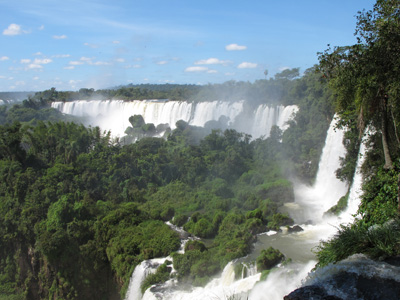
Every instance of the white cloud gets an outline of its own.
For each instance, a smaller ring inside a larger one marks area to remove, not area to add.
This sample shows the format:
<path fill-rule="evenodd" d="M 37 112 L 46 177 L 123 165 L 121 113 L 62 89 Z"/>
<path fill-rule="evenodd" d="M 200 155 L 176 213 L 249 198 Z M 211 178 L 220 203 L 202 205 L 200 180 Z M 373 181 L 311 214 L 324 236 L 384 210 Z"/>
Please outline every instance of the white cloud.
<path fill-rule="evenodd" d="M 8 28 L 3 30 L 3 35 L 8 35 L 10 36 L 19 35 L 23 33 L 27 33 L 27 31 L 23 31 L 20 25 L 16 24 L 13 23 L 8 26 Z"/>
<path fill-rule="evenodd" d="M 256 63 L 246 62 L 242 62 L 242 63 L 238 65 L 239 70 L 240 69 L 244 69 L 255 68 L 258 66 Z"/>
<path fill-rule="evenodd" d="M 221 64 L 226 65 L 232 62 L 228 60 L 220 60 L 216 58 L 207 58 L 209 59 L 205 59 L 197 61 L 193 64 L 200 65 L 208 65 Z"/>
<path fill-rule="evenodd" d="M 117 58 L 116 60 L 115 58 L 115 61 L 121 63 L 125 62 L 125 59 L 121 58 Z"/>
<path fill-rule="evenodd" d="M 69 70 L 75 69 L 75 66 L 71 65 L 73 66 L 67 66 L 63 68 Z"/>
<path fill-rule="evenodd" d="M 4 61 L 9 60 L 9 57 L 5 56 L 1 56 L 3 57 L 0 57 L 0 61 Z"/>
<path fill-rule="evenodd" d="M 6 76 L 0 75 L 0 79 L 6 79 Z"/>
<path fill-rule="evenodd" d="M 67 58 L 71 56 L 70 54 L 57 54 L 59 55 L 54 55 L 51 57 L 56 58 Z"/>
<path fill-rule="evenodd" d="M 32 55 L 36 56 L 39 56 L 44 55 L 40 52 L 37 52 Z"/>
<path fill-rule="evenodd" d="M 164 65 L 168 63 L 168 61 L 160 61 L 156 63 L 159 65 Z"/>
<path fill-rule="evenodd" d="M 120 44 L 120 41 L 114 40 L 116 41 L 111 42 L 114 44 Z"/>
<path fill-rule="evenodd" d="M 40 77 L 36 76 L 31 79 L 35 80 L 39 80 L 39 78 Z"/>
<path fill-rule="evenodd" d="M 230 44 L 225 47 L 225 49 L 228 51 L 235 51 L 246 50 L 247 48 L 247 46 L 240 45 L 236 44 Z"/>
<path fill-rule="evenodd" d="M 77 66 L 75 65 L 80 65 L 85 64 L 81 61 L 71 61 L 70 60 L 69 65 Z"/>
<path fill-rule="evenodd" d="M 208 70 L 207 73 L 210 74 L 214 74 L 219 72 L 216 70 Z"/>
<path fill-rule="evenodd" d="M 29 64 L 31 61 L 31 59 L 21 59 L 20 62 L 22 64 Z"/>
<path fill-rule="evenodd" d="M 45 27 L 46 26 L 42 25 L 38 28 L 40 31 L 44 29 Z"/>
<path fill-rule="evenodd" d="M 279 71 L 281 71 L 281 72 L 285 70 L 290 69 L 290 67 L 284 66 L 285 67 L 281 67 L 280 66 Z"/>
<path fill-rule="evenodd" d="M 187 67 L 185 70 L 185 72 L 204 72 L 208 71 L 208 68 L 206 67 L 195 66 L 191 67 Z"/>
<path fill-rule="evenodd" d="M 40 59 L 36 58 L 33 63 L 36 64 L 47 64 L 52 62 L 52 59 L 44 58 L 45 59 Z"/>
<path fill-rule="evenodd" d="M 68 37 L 65 35 L 54 35 L 53 38 L 56 39 L 65 39 Z"/>
<path fill-rule="evenodd" d="M 27 68 L 28 69 L 42 69 L 43 67 L 43 66 L 39 64 L 36 64 L 32 63 L 34 64 L 29 64 Z"/>
<path fill-rule="evenodd" d="M 228 72 L 224 74 L 227 76 L 233 76 L 236 74 L 232 72 Z"/>
<path fill-rule="evenodd" d="M 85 57 L 81 57 L 80 60 L 83 61 L 91 61 L 92 59 L 93 58 Z"/>
<path fill-rule="evenodd" d="M 111 65 L 111 63 L 102 61 L 98 61 L 94 62 L 88 61 L 88 64 L 93 65 L 100 66 L 107 65 Z"/>

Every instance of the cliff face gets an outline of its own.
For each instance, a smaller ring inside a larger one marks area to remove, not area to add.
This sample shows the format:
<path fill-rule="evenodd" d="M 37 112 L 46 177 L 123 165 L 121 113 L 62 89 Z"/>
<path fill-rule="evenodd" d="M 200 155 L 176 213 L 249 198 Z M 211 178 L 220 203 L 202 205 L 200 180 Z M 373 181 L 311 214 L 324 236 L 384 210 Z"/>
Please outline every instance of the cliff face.
<path fill-rule="evenodd" d="M 373 261 L 362 255 L 353 255 L 353 256 L 336 264 L 332 264 L 317 270 L 309 276 L 303 287 L 296 290 L 283 298 L 286 300 L 293 300 L 308 299 L 321 300 L 350 299 L 354 300 L 359 299 L 391 299 L 395 300 L 400 298 L 400 258 L 391 258 L 384 261 Z"/>
<path fill-rule="evenodd" d="M 15 277 L 18 278 L 16 290 L 27 299 L 109 299 L 116 300 L 121 298 L 117 290 L 117 285 L 109 268 L 105 266 L 95 270 L 86 263 L 77 261 L 67 272 L 58 268 L 56 264 L 50 264 L 47 259 L 38 252 L 32 247 L 25 247 L 21 246 L 19 249 L 15 258 L 16 268 L 16 272 Z M 84 267 L 82 263 L 88 268 L 86 274 L 78 274 Z"/>

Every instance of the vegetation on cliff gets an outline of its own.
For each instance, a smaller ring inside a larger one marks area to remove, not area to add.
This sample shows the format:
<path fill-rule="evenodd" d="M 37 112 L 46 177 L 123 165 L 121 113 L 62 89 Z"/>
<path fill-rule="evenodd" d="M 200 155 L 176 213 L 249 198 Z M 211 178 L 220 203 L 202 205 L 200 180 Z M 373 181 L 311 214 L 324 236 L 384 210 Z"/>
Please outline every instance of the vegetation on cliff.
<path fill-rule="evenodd" d="M 335 95 L 337 109 L 343 126 L 350 128 L 348 148 L 354 153 L 360 137 L 366 132 L 369 136 L 367 147 L 369 151 L 363 167 L 364 180 L 362 201 L 358 213 L 358 218 L 353 224 L 341 228 L 338 234 L 330 240 L 322 243 L 318 254 L 320 266 L 343 259 L 355 253 L 364 253 L 376 258 L 400 255 L 398 230 L 399 225 L 400 141 L 398 135 L 400 120 L 399 102 L 400 80 L 399 72 L 400 68 L 400 0 L 378 0 L 371 11 L 358 12 L 356 34 L 359 43 L 350 46 L 330 48 L 320 55 L 320 69 L 329 80 L 329 84 Z M 338 176 L 349 178 L 349 170 L 353 169 L 355 156 L 348 152 Z"/>

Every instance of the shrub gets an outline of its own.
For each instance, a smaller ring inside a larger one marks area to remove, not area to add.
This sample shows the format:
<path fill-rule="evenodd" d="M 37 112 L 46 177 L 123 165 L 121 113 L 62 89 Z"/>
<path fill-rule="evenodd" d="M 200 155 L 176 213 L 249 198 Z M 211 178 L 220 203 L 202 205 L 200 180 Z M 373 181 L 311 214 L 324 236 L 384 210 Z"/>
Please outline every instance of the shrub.
<path fill-rule="evenodd" d="M 278 250 L 271 247 L 267 249 L 262 250 L 260 255 L 258 256 L 256 261 L 257 267 L 257 271 L 260 272 L 266 270 L 268 270 L 272 268 L 282 261 L 284 259 L 284 255 Z"/>

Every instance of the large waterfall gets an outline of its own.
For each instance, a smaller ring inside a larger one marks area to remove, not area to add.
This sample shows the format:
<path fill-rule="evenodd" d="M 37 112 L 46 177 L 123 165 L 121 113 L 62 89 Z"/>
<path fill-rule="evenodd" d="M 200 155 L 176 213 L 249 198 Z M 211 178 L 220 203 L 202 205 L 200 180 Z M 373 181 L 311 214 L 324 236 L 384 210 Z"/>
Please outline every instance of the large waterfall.
<path fill-rule="evenodd" d="M 246 107 L 243 101 L 237 102 L 216 101 L 206 102 L 192 103 L 181 101 L 155 100 L 132 101 L 112 100 L 79 100 L 70 102 L 53 102 L 52 107 L 66 114 L 82 117 L 88 117 L 88 125 L 98 126 L 105 130 L 111 130 L 112 134 L 116 136 L 123 136 L 125 130 L 130 124 L 128 120 L 131 115 L 142 115 L 146 123 L 152 123 L 156 126 L 160 124 L 168 124 L 173 130 L 177 121 L 182 120 L 194 126 L 203 126 L 209 121 L 219 121 L 221 117 L 227 121 L 229 127 L 251 135 L 254 139 L 263 136 L 268 137 L 272 125 L 277 125 L 283 130 L 287 128 L 287 122 L 290 118 L 298 109 L 296 105 L 284 106 L 274 106 L 260 105 L 254 109 L 250 109 Z"/>
<path fill-rule="evenodd" d="M 352 215 L 356 213 L 360 199 L 361 175 L 359 170 L 365 155 L 365 146 L 362 144 L 353 183 L 350 189 L 349 208 L 338 217 L 323 218 L 324 212 L 337 203 L 340 197 L 344 196 L 348 190 L 348 186 L 336 178 L 335 171 L 339 166 L 339 157 L 345 156 L 345 150 L 342 142 L 344 131 L 335 128 L 336 123 L 335 118 L 330 125 L 319 165 L 316 181 L 312 187 L 299 184 L 295 184 L 295 204 L 288 208 L 290 213 L 301 225 L 304 231 L 290 234 L 284 232 L 273 234 L 260 234 L 253 253 L 248 256 L 247 260 L 254 260 L 261 250 L 271 246 L 278 249 L 288 257 L 292 258 L 292 263 L 285 266 L 280 266 L 272 271 L 268 276 L 267 280 L 258 282 L 261 274 L 256 272 L 245 278 L 235 280 L 233 276 L 233 264 L 229 263 L 225 268 L 220 276 L 213 280 L 203 288 L 194 288 L 190 290 L 181 289 L 176 282 L 167 282 L 164 286 L 154 290 L 150 289 L 143 295 L 143 299 L 188 299 L 192 300 L 209 299 L 243 299 L 260 300 L 264 299 L 273 300 L 280 300 L 287 294 L 301 285 L 302 281 L 312 269 L 316 263 L 312 248 L 318 245 L 319 241 L 331 237 L 336 231 L 338 225 L 342 222 L 348 222 L 352 220 Z M 142 299 L 136 294 L 128 294 L 127 299 Z M 136 273 L 131 280 L 137 280 Z M 138 268 L 140 272 L 141 264 Z"/>
<path fill-rule="evenodd" d="M 284 232 L 272 234 L 260 234 L 253 252 L 246 259 L 253 262 L 261 250 L 271 246 L 278 249 L 284 254 L 292 259 L 292 263 L 274 269 L 268 276 L 267 280 L 259 282 L 261 274 L 255 271 L 245 278 L 235 280 L 232 262 L 227 265 L 220 276 L 214 279 L 204 287 L 188 289 L 182 287 L 174 279 L 155 289 L 151 288 L 141 295 L 140 284 L 147 274 L 154 271 L 158 265 L 164 262 L 166 258 L 156 259 L 143 262 L 137 266 L 132 276 L 126 299 L 132 300 L 149 299 L 227 299 L 231 297 L 235 299 L 279 299 L 301 285 L 301 282 L 316 263 L 311 249 L 318 245 L 320 239 L 327 239 L 335 233 L 340 222 L 350 222 L 358 206 L 361 181 L 359 170 L 357 170 L 350 192 L 348 209 L 338 217 L 324 218 L 325 212 L 347 193 L 348 186 L 336 178 L 335 171 L 339 166 L 340 158 L 346 154 L 342 142 L 344 131 L 335 128 L 335 118 L 329 128 L 320 161 L 316 180 L 313 187 L 294 182 L 295 202 L 286 207 L 292 217 L 305 231 L 289 234 Z M 128 120 L 131 115 L 142 115 L 146 123 L 167 124 L 173 129 L 177 120 L 183 120 L 194 126 L 204 126 L 209 121 L 224 121 L 227 126 L 252 135 L 252 138 L 267 137 L 272 126 L 277 125 L 284 130 L 288 126 L 287 122 L 297 110 L 297 106 L 280 106 L 270 107 L 264 104 L 251 109 L 242 102 L 222 102 L 218 101 L 195 103 L 162 100 L 128 101 L 109 100 L 105 101 L 80 100 L 71 102 L 54 102 L 51 106 L 64 113 L 88 118 L 89 124 L 93 126 L 99 126 L 104 130 L 111 130 L 113 135 L 122 136 L 125 130 L 130 124 Z M 362 162 L 362 154 L 358 163 L 358 169 Z M 362 146 L 360 151 L 364 152 L 366 147 Z"/>

